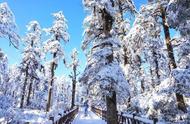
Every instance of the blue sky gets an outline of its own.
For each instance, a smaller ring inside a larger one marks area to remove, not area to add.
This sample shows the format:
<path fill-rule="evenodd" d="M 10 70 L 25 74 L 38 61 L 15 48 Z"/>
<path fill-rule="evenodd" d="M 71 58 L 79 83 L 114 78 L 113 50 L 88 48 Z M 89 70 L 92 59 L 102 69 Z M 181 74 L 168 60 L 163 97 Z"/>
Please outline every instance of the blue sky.
<path fill-rule="evenodd" d="M 82 26 L 83 18 L 84 20 L 86 14 L 83 8 L 82 4 L 82 0 L 29 0 L 1 0 L 0 2 L 7 2 L 9 6 L 13 12 L 15 16 L 17 25 L 18 27 L 18 31 L 21 37 L 25 35 L 26 31 L 26 24 L 28 24 L 28 22 L 32 20 L 36 20 L 40 23 L 42 28 L 47 28 L 51 26 L 52 24 L 53 19 L 51 15 L 53 13 L 59 11 L 63 11 L 63 12 L 65 16 L 68 21 L 69 30 L 68 31 L 70 34 L 71 38 L 69 43 L 65 45 L 64 45 L 66 57 L 69 59 L 69 56 L 73 48 L 77 48 L 79 51 L 80 67 L 79 71 L 83 71 L 86 62 L 85 57 L 83 53 L 80 48 L 82 39 L 83 28 Z M 9 45 L 9 42 L 6 42 L 6 39 L 0 38 L 0 42 L 1 42 L 0 48 L 8 55 L 9 64 L 19 64 L 21 60 L 21 54 L 22 50 L 18 50 Z M 64 64 L 60 64 L 60 65 L 56 71 L 56 74 L 60 76 L 64 74 L 68 76 L 69 72 L 63 65 Z M 134 0 L 134 2 L 137 8 L 139 8 L 144 2 L 145 4 L 147 0 Z"/>

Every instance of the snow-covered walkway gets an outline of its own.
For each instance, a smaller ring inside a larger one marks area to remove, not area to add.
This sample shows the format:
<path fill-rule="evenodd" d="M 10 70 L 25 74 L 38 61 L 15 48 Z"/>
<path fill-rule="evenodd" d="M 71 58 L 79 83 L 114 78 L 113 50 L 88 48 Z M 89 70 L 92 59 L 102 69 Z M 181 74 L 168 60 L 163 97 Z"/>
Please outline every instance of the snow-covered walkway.
<path fill-rule="evenodd" d="M 81 109 L 80 107 L 79 112 L 76 117 L 73 121 L 72 124 L 105 124 L 107 123 L 91 111 L 89 109 L 88 114 L 85 118 L 84 113 L 84 112 L 82 108 Z"/>

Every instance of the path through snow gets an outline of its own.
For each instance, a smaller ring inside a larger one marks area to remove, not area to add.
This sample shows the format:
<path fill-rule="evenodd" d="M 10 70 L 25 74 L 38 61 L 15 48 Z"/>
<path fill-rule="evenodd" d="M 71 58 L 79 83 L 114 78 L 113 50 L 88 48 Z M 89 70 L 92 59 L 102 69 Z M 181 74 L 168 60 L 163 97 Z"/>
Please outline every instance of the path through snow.
<path fill-rule="evenodd" d="M 81 108 L 80 107 L 79 112 L 76 117 L 73 121 L 72 124 L 105 124 L 107 123 L 91 111 L 88 111 L 88 114 L 85 118 L 83 108 Z"/>

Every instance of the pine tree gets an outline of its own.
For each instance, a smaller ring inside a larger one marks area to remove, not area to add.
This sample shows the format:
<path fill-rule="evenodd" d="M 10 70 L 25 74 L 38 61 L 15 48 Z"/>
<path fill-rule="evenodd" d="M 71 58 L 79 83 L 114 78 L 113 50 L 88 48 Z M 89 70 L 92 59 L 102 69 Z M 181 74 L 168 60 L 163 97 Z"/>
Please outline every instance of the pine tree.
<path fill-rule="evenodd" d="M 20 38 L 18 34 L 16 32 L 16 25 L 14 15 L 13 13 L 6 2 L 2 3 L 0 3 L 0 37 L 3 38 L 7 38 L 12 45 L 16 48 L 18 48 Z M 6 55 L 0 48 L 0 76 L 1 92 L 3 92 L 3 96 L 8 96 L 8 93 L 10 93 L 10 89 L 9 91 L 8 88 L 10 82 L 10 78 L 11 78 L 9 74 L 8 59 Z"/>
<path fill-rule="evenodd" d="M 106 100 L 107 114 L 107 124 L 117 124 L 117 96 L 122 96 L 123 91 L 127 97 L 128 91 L 128 84 L 125 78 L 123 71 L 120 66 L 120 60 L 118 57 L 119 53 L 117 52 L 120 50 L 121 46 L 120 40 L 118 38 L 118 32 L 117 28 L 121 26 L 116 22 L 118 16 L 116 16 L 119 12 L 118 1 L 113 1 L 109 0 L 103 1 L 88 0 L 84 0 L 83 3 L 86 8 L 91 14 L 84 19 L 85 32 L 83 44 L 82 46 L 83 50 L 87 50 L 91 49 L 88 55 L 88 62 L 82 77 L 80 81 L 87 83 L 89 88 L 97 88 L 96 92 L 101 92 L 103 97 L 104 95 Z M 124 2 L 124 5 L 128 6 L 132 4 L 131 0 Z M 88 91 L 92 92 L 92 89 Z"/>
<path fill-rule="evenodd" d="M 50 76 L 49 82 L 49 86 L 48 97 L 46 111 L 48 111 L 50 110 L 53 91 L 54 75 L 54 71 L 56 68 L 58 64 L 58 60 L 64 57 L 64 54 L 61 45 L 61 41 L 68 42 L 69 40 L 69 34 L 67 33 L 67 29 L 68 27 L 66 23 L 66 20 L 62 12 L 63 11 L 59 11 L 59 12 L 53 14 L 53 16 L 55 19 L 53 23 L 53 26 L 47 29 L 46 28 L 46 32 L 50 34 L 51 35 L 50 39 L 48 39 L 44 47 L 45 51 L 45 52 L 49 52 L 53 55 L 53 59 L 50 63 L 50 73 L 49 78 Z"/>
<path fill-rule="evenodd" d="M 10 9 L 7 3 L 0 3 L 0 37 L 6 38 L 9 39 L 10 43 L 11 44 L 15 47 L 18 48 L 18 46 L 20 38 L 18 34 L 17 34 L 15 30 L 16 30 L 16 25 L 14 15 Z"/>
<path fill-rule="evenodd" d="M 180 31 L 181 36 L 178 40 L 177 38 L 178 43 L 178 47 L 177 52 L 178 50 L 178 55 L 177 55 L 179 59 L 178 64 L 178 68 L 174 60 L 171 55 L 171 58 L 170 63 L 171 69 L 173 69 L 172 73 L 172 77 L 174 77 L 175 81 L 176 96 L 178 108 L 184 112 L 187 112 L 187 110 L 183 95 L 184 94 L 189 93 L 185 91 L 188 91 L 189 85 L 189 76 L 187 76 L 189 71 L 189 49 L 190 33 L 189 17 L 189 8 L 190 2 L 189 0 L 179 1 L 173 0 L 175 1 L 170 1 L 167 10 L 168 15 L 167 18 L 169 26 L 176 29 Z M 163 20 L 163 22 L 166 22 L 166 16 L 164 10 L 162 10 L 163 12 L 162 16 Z M 169 52 L 172 53 L 172 48 L 171 48 L 169 43 L 167 42 Z M 168 40 L 169 42 L 169 37 L 167 29 L 166 31 L 166 37 Z M 166 24 L 166 29 L 168 28 Z M 186 87 L 187 88 L 182 88 L 182 87 Z M 183 91 L 183 92 L 179 92 L 179 91 Z"/>
<path fill-rule="evenodd" d="M 160 16 L 161 17 L 162 23 L 163 28 L 165 37 L 165 41 L 167 49 L 169 62 L 168 65 L 169 63 L 170 73 L 173 69 L 177 68 L 177 66 L 174 56 L 173 47 L 171 43 L 171 39 L 170 34 L 169 27 L 166 21 L 167 19 L 166 14 L 167 14 L 165 10 L 167 9 L 167 6 L 169 2 L 168 0 L 161 0 L 163 1 L 157 0 L 151 0 L 153 1 L 149 1 L 152 6 L 156 6 L 155 7 L 153 11 L 156 17 Z M 176 95 L 177 102 L 178 106 L 178 109 L 183 111 L 185 112 L 187 111 L 185 106 L 185 102 L 183 97 L 184 96 L 179 93 L 174 94 Z"/>
<path fill-rule="evenodd" d="M 6 95 L 6 92 L 8 91 L 7 88 L 8 88 L 7 85 L 8 87 L 9 77 L 8 63 L 8 59 L 4 52 L 0 49 L 0 78 L 1 92 L 3 92 L 3 95 Z"/>
<path fill-rule="evenodd" d="M 39 80 L 39 78 L 37 74 L 37 70 L 39 70 L 41 65 L 40 62 L 41 51 L 40 48 L 41 35 L 41 31 L 39 23 L 36 21 L 31 21 L 27 26 L 28 30 L 28 34 L 26 34 L 26 36 L 23 40 L 25 44 L 25 49 L 23 53 L 23 58 L 20 66 L 21 70 L 21 72 L 24 72 L 25 77 L 23 86 L 22 91 L 21 99 L 20 108 L 22 108 L 24 104 L 24 100 L 26 93 L 27 89 L 27 85 L 29 82 L 29 86 L 27 98 L 27 105 L 29 105 L 31 95 L 32 91 L 32 85 L 34 80 Z"/>
<path fill-rule="evenodd" d="M 72 61 L 70 66 L 73 72 L 72 71 L 71 75 L 69 75 L 72 80 L 72 96 L 71 107 L 72 109 L 75 105 L 75 101 L 76 91 L 77 75 L 78 75 L 77 72 L 77 68 L 79 65 L 79 59 L 77 58 L 78 54 L 78 51 L 75 49 L 73 49 L 71 57 L 72 59 Z"/>

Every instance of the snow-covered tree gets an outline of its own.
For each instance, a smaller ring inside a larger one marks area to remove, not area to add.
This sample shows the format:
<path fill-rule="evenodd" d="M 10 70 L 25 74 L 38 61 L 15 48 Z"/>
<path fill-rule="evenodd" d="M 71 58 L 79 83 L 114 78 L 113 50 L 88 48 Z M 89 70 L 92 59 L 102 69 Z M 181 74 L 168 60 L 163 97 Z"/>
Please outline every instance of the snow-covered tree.
<path fill-rule="evenodd" d="M 19 93 L 18 89 L 17 89 L 19 85 L 18 84 L 18 80 L 17 80 L 20 76 L 18 72 L 19 72 L 18 69 L 16 73 L 11 73 L 13 72 L 11 68 L 8 67 L 8 64 L 7 57 L 0 49 L 0 114 L 1 112 L 0 117 L 5 117 L 5 120 L 10 120 L 12 117 L 12 113 L 13 115 L 12 111 L 11 113 L 12 107 L 16 107 L 18 103 L 18 100 L 17 93 Z"/>
<path fill-rule="evenodd" d="M 4 96 L 6 93 L 7 87 L 7 83 L 9 79 L 8 70 L 8 61 L 7 57 L 0 48 L 0 78 L 1 92 L 3 92 Z"/>
<path fill-rule="evenodd" d="M 18 45 L 20 44 L 18 44 L 20 39 L 17 33 L 16 32 L 16 26 L 15 19 L 14 15 L 10 9 L 7 3 L 0 3 L 0 37 L 7 38 L 8 38 L 10 42 L 14 47 L 18 48 Z"/>
<path fill-rule="evenodd" d="M 0 50 L 0 88 L 1 86 L 0 91 L 0 103 L 1 105 L 0 109 L 1 117 L 4 116 L 5 116 L 7 120 L 10 116 L 9 108 L 13 106 L 14 106 L 13 101 L 14 103 L 13 98 L 10 93 L 11 93 L 11 86 L 10 79 L 12 75 L 9 75 L 8 60 L 7 56 L 5 55 L 1 49 Z M 6 3 L 0 3 L 0 38 L 5 38 L 9 39 L 10 43 L 11 44 L 15 47 L 18 48 L 18 43 L 20 39 L 17 33 L 16 32 L 16 25 L 14 15 L 8 6 L 8 4 Z"/>
<path fill-rule="evenodd" d="M 71 56 L 71 60 L 72 58 L 71 62 L 70 67 L 72 70 L 71 75 L 69 75 L 72 80 L 72 98 L 71 107 L 72 109 L 75 105 L 75 101 L 76 89 L 77 77 L 78 73 L 77 75 L 77 70 L 79 65 L 78 52 L 76 48 L 74 49 L 73 50 Z"/>
<path fill-rule="evenodd" d="M 177 98 L 178 106 L 179 109 L 185 112 L 187 112 L 187 109 L 185 104 L 184 101 L 183 95 L 189 97 L 190 93 L 189 91 L 190 85 L 189 80 L 190 80 L 189 76 L 190 62 L 190 53 L 189 55 L 190 47 L 190 26 L 189 22 L 190 20 L 189 11 L 190 13 L 189 5 L 190 1 L 189 0 L 179 1 L 175 0 L 171 0 L 168 6 L 167 11 L 168 15 L 167 18 L 169 26 L 172 28 L 179 30 L 181 36 L 175 40 L 177 41 L 175 45 L 177 46 L 177 57 L 178 59 L 177 64 L 177 68 L 172 71 L 172 76 L 174 80 L 174 85 L 176 93 L 177 94 L 178 94 Z"/>
<path fill-rule="evenodd" d="M 45 52 L 50 52 L 53 56 L 52 62 L 51 60 L 50 63 L 50 67 L 49 69 L 50 73 L 48 83 L 49 81 L 49 87 L 48 96 L 46 112 L 47 110 L 48 112 L 51 106 L 52 93 L 53 89 L 54 75 L 54 71 L 56 68 L 58 64 L 58 60 L 61 59 L 65 59 L 64 56 L 63 48 L 61 47 L 61 43 L 62 39 L 66 44 L 69 40 L 69 35 L 67 31 L 68 27 L 66 23 L 67 22 L 64 16 L 62 11 L 60 11 L 58 12 L 53 14 L 54 19 L 55 19 L 51 28 L 46 29 L 46 32 L 50 34 L 50 37 L 45 44 L 44 47 Z"/>
<path fill-rule="evenodd" d="M 9 114 L 10 115 L 11 114 L 9 110 L 13 105 L 14 107 L 14 100 L 12 96 L 11 95 L 12 88 L 9 88 L 14 85 L 11 83 L 10 83 L 12 75 L 10 75 L 8 65 L 8 57 L 4 54 L 2 50 L 0 48 L 0 95 L 0 105 L 1 103 L 0 112 L 1 113 L 0 117 L 5 116 L 8 121 L 10 118 Z M 8 6 L 8 4 L 6 3 L 0 3 L 0 38 L 7 38 L 14 47 L 18 48 L 18 43 L 20 39 L 17 33 L 16 32 L 16 25 L 14 15 Z"/>
<path fill-rule="evenodd" d="M 168 63 L 170 70 L 170 72 L 177 67 L 177 65 L 175 61 L 174 55 L 173 48 L 171 41 L 171 35 L 170 37 L 169 27 L 166 20 L 167 20 L 166 14 L 167 16 L 167 14 L 165 10 L 166 10 L 168 6 L 167 6 L 169 2 L 168 0 L 151 0 L 150 5 L 154 7 L 155 8 L 151 11 L 155 14 L 153 15 L 158 18 L 160 15 L 161 19 L 161 23 L 163 27 L 165 38 L 165 42 L 167 50 L 168 58 Z M 185 108 L 185 103 L 183 97 L 183 95 L 179 93 L 174 94 L 176 95 L 177 102 L 178 106 L 178 110 L 179 109 L 185 112 L 186 111 Z"/>
<path fill-rule="evenodd" d="M 118 4 L 119 0 L 114 1 L 110 0 L 102 0 L 98 1 L 94 0 L 83 0 L 83 4 L 90 14 L 85 18 L 84 23 L 85 30 L 84 33 L 84 40 L 82 46 L 83 50 L 85 51 L 90 49 L 90 52 L 88 56 L 87 65 L 83 74 L 80 81 L 87 84 L 90 89 L 89 92 L 94 91 L 100 93 L 101 97 L 105 96 L 106 100 L 107 112 L 107 119 L 108 123 L 113 124 L 117 123 L 117 117 L 116 113 L 117 109 L 116 100 L 116 95 L 121 98 L 125 94 L 126 97 L 129 92 L 128 82 L 126 80 L 122 69 L 120 66 L 119 51 L 121 47 L 120 39 L 119 41 L 118 36 L 117 28 L 120 27 L 116 21 L 118 16 L 116 16 L 119 12 L 119 8 Z M 125 6 L 131 6 L 132 2 L 130 1 L 126 1 L 122 3 Z M 93 88 L 97 88 L 93 90 Z M 125 8 L 128 9 L 130 8 Z"/>
<path fill-rule="evenodd" d="M 135 15 L 137 14 L 137 11 L 134 5 L 133 1 L 127 0 L 118 0 L 117 2 L 116 0 L 115 7 L 116 5 L 118 9 L 115 19 L 116 19 L 115 22 L 116 25 L 114 30 L 116 31 L 114 32 L 117 32 L 118 37 L 121 41 L 121 45 L 122 47 L 121 51 L 122 57 L 121 55 L 122 59 L 122 62 L 124 66 L 128 63 L 129 59 L 128 61 L 127 49 L 125 45 L 125 40 L 124 42 L 125 37 L 129 32 L 131 26 L 130 23 L 130 19 L 129 21 L 126 17 L 125 19 L 126 14 L 130 14 Z"/>
<path fill-rule="evenodd" d="M 9 39 L 10 43 L 11 44 L 15 47 L 18 48 L 18 43 L 20 39 L 17 33 L 16 32 L 16 25 L 14 15 L 10 9 L 7 3 L 0 3 L 0 36 L 1 38 L 5 38 Z M 8 59 L 6 55 L 5 55 L 1 49 L 0 50 L 0 83 L 1 87 L 0 91 L 3 96 L 1 97 L 6 97 L 6 94 L 10 92 L 7 89 L 9 85 L 9 81 L 10 77 L 9 76 Z"/>
<path fill-rule="evenodd" d="M 55 81 L 54 90 L 54 95 L 53 99 L 54 97 L 53 103 L 54 103 L 53 105 L 59 108 L 56 109 L 68 109 L 72 106 L 69 105 L 71 105 L 72 97 L 72 85 L 71 80 L 64 76 L 60 76 L 62 77 L 57 77 Z"/>
<path fill-rule="evenodd" d="M 15 107 L 19 105 L 20 103 L 20 95 L 22 88 L 21 89 L 22 85 L 21 81 L 23 81 L 24 75 L 21 76 L 21 72 L 19 67 L 17 66 L 19 65 L 12 65 L 11 67 L 10 65 L 9 71 L 9 75 L 8 73 L 9 77 L 9 82 L 7 82 L 8 87 L 12 87 L 11 88 L 7 88 L 7 92 L 9 96 L 10 94 L 14 100 L 14 104 L 13 106 Z"/>
<path fill-rule="evenodd" d="M 141 90 L 139 91 L 143 91 L 148 89 L 153 88 L 157 85 L 168 76 L 168 69 L 166 65 L 167 65 L 167 58 L 166 53 L 163 48 L 164 44 L 163 41 L 160 36 L 161 30 L 161 26 L 159 22 L 159 18 L 158 17 L 154 15 L 154 12 L 155 6 L 151 4 L 147 4 L 149 5 L 142 6 L 140 11 L 136 18 L 132 28 L 129 33 L 125 38 L 126 43 L 125 46 L 127 48 L 128 58 L 130 60 L 127 65 L 128 72 L 127 73 L 127 77 L 130 81 L 128 82 L 132 83 L 133 89 L 136 89 L 138 84 L 142 85 L 141 86 Z M 135 90 L 135 91 L 137 95 L 137 90 Z"/>
<path fill-rule="evenodd" d="M 24 82 L 22 90 L 21 102 L 20 107 L 22 108 L 24 104 L 24 100 L 26 93 L 27 89 L 26 89 L 28 84 L 29 84 L 28 88 L 27 101 L 27 105 L 29 105 L 30 99 L 32 93 L 33 83 L 35 80 L 39 80 L 39 78 L 37 72 L 40 68 L 41 66 L 40 61 L 41 51 L 40 47 L 41 37 L 41 29 L 39 23 L 36 21 L 31 21 L 27 26 L 28 32 L 25 38 L 23 38 L 23 42 L 25 43 L 25 49 L 24 49 L 22 61 L 20 67 L 21 71 L 25 76 Z"/>
<path fill-rule="evenodd" d="M 136 106 L 135 111 L 141 114 L 149 115 L 147 116 L 152 117 L 157 117 L 162 120 L 162 119 L 170 121 L 177 121 L 178 116 L 182 116 L 182 112 L 178 110 L 186 112 L 184 100 L 183 95 L 187 93 L 184 87 L 188 85 L 183 85 L 179 82 L 183 79 L 188 80 L 187 75 L 180 79 L 180 74 L 174 71 L 176 67 L 173 50 L 170 37 L 169 28 L 166 21 L 167 19 L 165 10 L 169 1 L 157 1 L 151 0 L 147 5 L 143 5 L 140 10 L 139 15 L 137 15 L 133 26 L 126 38 L 126 45 L 129 51 L 129 58 L 132 62 L 128 64 L 129 68 L 128 69 L 128 73 L 127 78 L 130 78 L 129 82 L 133 81 L 133 83 L 144 82 L 143 84 L 145 91 L 135 96 L 131 99 L 132 107 Z M 163 27 L 165 38 L 165 44 L 161 37 L 161 27 Z M 176 84 L 173 84 L 173 82 L 170 78 L 170 74 L 175 75 Z M 139 88 L 139 84 L 134 88 Z M 172 12 L 170 16 L 172 16 L 174 12 Z M 175 112 L 175 116 L 171 115 Z M 183 76 L 186 73 L 182 72 Z M 144 63 L 138 63 L 142 61 Z"/>

